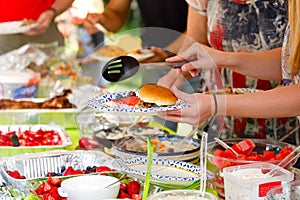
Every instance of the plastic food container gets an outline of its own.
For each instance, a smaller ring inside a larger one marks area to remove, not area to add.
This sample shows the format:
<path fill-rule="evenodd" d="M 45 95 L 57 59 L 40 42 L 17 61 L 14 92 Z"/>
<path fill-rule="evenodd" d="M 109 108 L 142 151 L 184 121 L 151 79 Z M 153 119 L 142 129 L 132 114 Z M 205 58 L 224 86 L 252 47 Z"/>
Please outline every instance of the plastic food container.
<path fill-rule="evenodd" d="M 212 142 L 208 143 L 208 158 L 210 166 L 210 170 L 215 173 L 215 179 L 208 183 L 208 184 L 212 185 L 210 186 L 217 191 L 220 198 L 223 199 L 225 198 L 224 187 L 224 181 L 222 176 L 220 176 L 223 170 L 221 167 L 216 165 L 215 162 L 220 162 L 227 163 L 227 167 L 232 166 L 234 166 L 257 163 L 262 161 L 243 160 L 233 159 L 232 159 L 216 156 L 214 154 L 217 149 L 225 150 L 224 149 L 224 148 L 216 142 Z M 264 150 L 273 150 L 276 155 L 282 148 L 289 147 L 293 149 L 295 148 L 295 146 L 284 142 L 279 142 L 274 140 L 256 139 L 251 139 L 254 143 L 256 147 L 252 150 L 262 155 Z M 224 139 L 223 141 L 230 146 L 231 146 L 245 139 L 243 138 L 237 138 L 233 139 Z M 282 160 L 271 160 L 269 161 L 265 161 L 263 162 L 269 163 L 276 164 L 280 162 Z M 291 163 L 287 168 L 291 166 L 293 164 Z"/>
<path fill-rule="evenodd" d="M 228 167 L 224 168 L 222 174 L 224 178 L 225 198 L 227 200 L 236 200 L 240 199 L 245 200 L 264 200 L 269 190 L 275 187 L 291 181 L 294 179 L 294 174 L 287 170 L 276 165 L 269 163 L 255 163 L 246 165 Z M 273 176 L 269 176 L 267 173 L 272 169 L 276 170 Z"/>
<path fill-rule="evenodd" d="M 38 88 L 38 79 L 34 73 L 35 72 L 29 71 L 19 71 L 5 70 L 1 70 L 0 75 L 0 98 L 12 99 L 21 98 L 31 98 L 36 97 L 37 92 Z"/>
<path fill-rule="evenodd" d="M 35 145 L 27 146 L 22 145 L 14 147 L 12 146 L 0 146 L 0 157 L 7 157 L 25 153 L 33 153 L 42 152 L 50 150 L 66 149 L 67 147 L 72 145 L 72 142 L 64 127 L 56 125 L 40 124 L 23 124 L 21 125 L 0 125 L 0 131 L 5 135 L 6 135 L 10 132 L 14 132 L 18 135 L 19 133 L 23 133 L 29 131 L 33 133 L 32 138 L 33 136 L 38 134 L 36 133 L 40 130 L 47 131 L 53 131 L 54 133 L 59 135 L 61 142 L 58 144 L 51 144 L 53 145 L 39 143 L 39 145 Z"/>
<path fill-rule="evenodd" d="M 296 200 L 300 199 L 300 180 L 295 180 L 297 181 L 290 182 L 277 187 L 272 188 L 268 193 L 266 200 Z"/>

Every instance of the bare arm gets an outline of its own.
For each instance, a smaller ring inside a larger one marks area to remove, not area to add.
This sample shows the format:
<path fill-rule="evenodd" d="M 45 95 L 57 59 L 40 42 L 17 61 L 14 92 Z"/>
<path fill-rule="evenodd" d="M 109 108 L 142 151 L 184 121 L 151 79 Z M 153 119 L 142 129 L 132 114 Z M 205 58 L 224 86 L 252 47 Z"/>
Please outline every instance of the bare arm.
<path fill-rule="evenodd" d="M 226 97 L 218 96 L 219 114 L 223 115 L 224 114 L 232 116 L 250 117 L 257 118 L 287 117 L 300 116 L 300 86 L 298 83 L 297 85 L 287 86 L 281 86 L 274 89 L 263 92 L 259 92 L 250 94 L 238 95 L 227 95 Z"/>
<path fill-rule="evenodd" d="M 56 10 L 58 15 L 62 13 L 69 8 L 72 4 L 74 0 L 56 0 L 52 5 L 51 7 L 55 9 Z"/>
<path fill-rule="evenodd" d="M 282 80 L 281 59 L 281 48 L 271 50 L 262 52 L 252 53 L 233 53 L 225 52 L 219 61 L 217 56 L 216 62 L 218 66 L 224 66 L 237 72 L 253 77 L 260 79 L 269 80 Z"/>
<path fill-rule="evenodd" d="M 37 20 L 37 26 L 31 29 L 25 33 L 23 34 L 30 35 L 38 35 L 44 33 L 48 28 L 50 24 L 56 16 L 60 14 L 65 11 L 65 10 L 71 6 L 74 0 L 56 0 L 52 5 L 51 7 L 52 8 L 47 10 L 42 13 L 41 14 Z"/>
<path fill-rule="evenodd" d="M 101 14 L 89 13 L 86 18 L 84 22 L 84 26 L 90 34 L 91 34 L 95 33 L 99 31 L 94 27 L 94 23 L 99 23 L 105 27 L 108 31 L 112 32 L 116 32 L 120 30 L 122 28 L 126 21 L 128 14 L 130 10 L 131 0 L 121 0 L 123 1 L 117 0 L 110 0 L 103 13 Z"/>

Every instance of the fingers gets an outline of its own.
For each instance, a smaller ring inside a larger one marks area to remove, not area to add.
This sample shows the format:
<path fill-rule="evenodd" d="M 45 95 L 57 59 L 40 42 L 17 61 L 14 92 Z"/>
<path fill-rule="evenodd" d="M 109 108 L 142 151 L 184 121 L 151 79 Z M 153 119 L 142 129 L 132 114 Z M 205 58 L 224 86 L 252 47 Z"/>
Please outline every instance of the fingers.
<path fill-rule="evenodd" d="M 87 31 L 90 34 L 94 34 L 100 31 L 95 27 L 95 23 L 99 23 L 102 24 L 102 16 L 101 14 L 89 13 L 86 18 L 85 18 L 83 22 L 83 26 Z"/>

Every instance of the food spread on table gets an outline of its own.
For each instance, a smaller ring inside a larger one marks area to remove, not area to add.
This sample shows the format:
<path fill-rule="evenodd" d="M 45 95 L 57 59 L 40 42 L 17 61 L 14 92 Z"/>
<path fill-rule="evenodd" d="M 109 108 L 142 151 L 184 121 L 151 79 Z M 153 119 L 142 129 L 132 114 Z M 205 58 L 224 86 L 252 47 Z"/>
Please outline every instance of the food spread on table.
<path fill-rule="evenodd" d="M 19 61 L 30 59 L 30 63 L 24 62 L 30 70 L 34 71 L 34 78 L 21 85 L 15 85 L 19 80 L 15 80 L 11 82 L 10 78 L 6 78 L 7 84 L 0 83 L 0 91 L 2 95 L 0 102 L 1 121 L 0 134 L 0 198 L 5 197 L 12 199 L 41 200 L 67 200 L 60 192 L 63 181 L 73 178 L 86 175 L 99 176 L 111 176 L 117 178 L 120 183 L 117 198 L 139 200 L 143 199 L 145 167 L 147 163 L 146 157 L 148 148 L 147 141 L 149 137 L 154 149 L 153 170 L 149 196 L 159 194 L 162 190 L 179 189 L 186 191 L 193 189 L 199 190 L 199 178 L 201 173 L 199 157 L 201 145 L 198 138 L 191 138 L 182 144 L 180 142 L 184 137 L 175 133 L 165 131 L 165 123 L 158 127 L 155 123 L 157 113 L 161 111 L 182 109 L 186 107 L 185 102 L 175 96 L 171 90 L 156 84 L 147 83 L 129 90 L 124 89 L 119 92 L 109 92 L 97 86 L 97 92 L 89 87 L 76 96 L 74 92 L 79 85 L 91 84 L 90 78 L 83 76 L 76 60 L 68 58 L 61 52 L 57 52 L 52 56 L 52 46 L 41 46 L 45 55 L 45 60 L 42 64 L 32 63 L 31 59 L 39 60 L 41 54 L 30 54 L 35 49 L 30 44 L 26 49 L 26 56 Z M 277 164 L 293 151 L 294 147 L 287 145 L 269 145 L 264 141 L 259 147 L 254 139 L 245 139 L 229 144 L 230 148 L 215 148 L 211 153 L 210 161 L 215 174 L 208 169 L 207 180 L 213 182 L 207 189 L 213 197 L 219 196 L 232 195 L 234 200 L 245 198 L 257 188 L 253 187 L 246 188 L 244 193 L 239 191 L 240 185 L 229 184 L 225 187 L 227 177 L 223 174 L 231 167 L 235 167 L 235 171 L 229 174 L 242 181 L 258 181 L 278 178 L 274 184 L 280 186 L 282 181 L 288 182 L 292 176 L 281 168 L 279 169 L 285 173 L 284 179 L 276 175 L 268 177 L 267 170 L 275 169 Z M 152 50 L 139 48 L 132 50 L 125 50 L 116 45 L 107 45 L 97 49 L 94 55 L 102 60 L 124 55 L 135 57 L 139 62 L 153 56 Z M 39 92 L 28 98 L 19 98 L 9 95 L 14 88 L 22 87 L 24 92 L 30 92 L 28 85 L 33 85 Z M 234 88 L 227 86 L 224 90 L 211 93 L 244 94 L 260 91 L 252 88 Z M 23 32 L 34 26 L 36 22 L 28 18 L 18 22 L 18 32 Z M 272 168 L 264 171 L 257 167 L 253 170 L 243 169 L 250 163 L 261 163 L 267 164 Z M 204 198 L 197 196 L 177 195 L 156 199 L 212 199 Z M 274 185 L 263 185 L 258 190 L 260 195 L 265 195 L 269 188 Z M 106 146 L 100 143 L 106 140 L 112 144 L 110 148 L 114 153 L 108 153 Z M 114 116 L 112 121 L 98 117 L 102 114 L 110 114 Z M 6 25 L 1 23 L 3 32 L 10 31 L 5 27 L 17 25 L 11 23 Z M 21 68 L 12 72 L 25 70 L 13 61 L 13 67 Z M 144 121 L 137 121 L 141 116 L 149 118 Z M 90 135 L 85 135 L 85 131 L 90 131 Z M 254 186 L 250 183 L 242 186 Z M 73 102 L 69 97 L 73 95 Z M 291 171 L 288 166 L 285 170 Z M 229 190 L 232 194 L 224 191 Z M 78 114 L 88 114 L 82 116 Z M 19 59 L 10 59 L 14 61 Z"/>

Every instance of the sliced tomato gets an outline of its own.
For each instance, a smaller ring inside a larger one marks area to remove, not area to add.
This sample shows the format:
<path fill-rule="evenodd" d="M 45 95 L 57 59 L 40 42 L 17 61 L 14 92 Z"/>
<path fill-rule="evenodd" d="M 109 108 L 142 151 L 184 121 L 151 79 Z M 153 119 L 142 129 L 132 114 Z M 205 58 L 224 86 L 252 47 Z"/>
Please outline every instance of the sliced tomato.
<path fill-rule="evenodd" d="M 255 146 L 254 142 L 250 139 L 246 139 L 241 141 L 238 143 L 239 148 L 240 146 L 241 152 L 242 153 L 246 155 L 250 154 L 253 150 L 255 147 Z"/>

